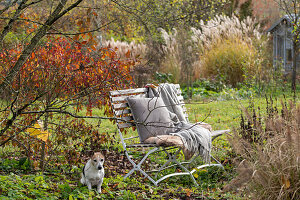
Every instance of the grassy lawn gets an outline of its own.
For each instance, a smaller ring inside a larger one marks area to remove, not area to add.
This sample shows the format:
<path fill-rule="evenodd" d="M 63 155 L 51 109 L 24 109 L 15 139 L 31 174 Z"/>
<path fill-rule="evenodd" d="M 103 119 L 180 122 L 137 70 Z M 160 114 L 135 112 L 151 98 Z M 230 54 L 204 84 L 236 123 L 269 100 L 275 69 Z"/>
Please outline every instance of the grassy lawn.
<path fill-rule="evenodd" d="M 43 174 L 26 170 L 26 166 L 23 162 L 21 166 L 19 160 L 9 159 L 4 158 L 5 152 L 14 151 L 13 149 L 1 149 L 1 172 L 0 199 L 95 199 L 99 198 L 106 199 L 246 199 L 242 195 L 234 192 L 228 193 L 223 193 L 221 189 L 234 175 L 234 167 L 232 163 L 233 155 L 229 144 L 226 138 L 226 135 L 221 137 L 214 142 L 214 151 L 213 155 L 224 164 L 225 171 L 213 169 L 207 169 L 198 171 L 195 177 L 200 186 L 196 188 L 188 177 L 181 177 L 171 178 L 161 183 L 156 187 L 139 174 L 132 176 L 124 181 L 122 175 L 128 171 L 128 169 L 123 168 L 122 162 L 123 156 L 115 124 L 108 120 L 102 120 L 99 129 L 109 135 L 115 135 L 115 145 L 105 144 L 104 146 L 110 151 L 108 159 L 112 162 L 106 162 L 105 168 L 106 174 L 102 189 L 103 193 L 98 195 L 95 191 L 88 191 L 86 186 L 82 186 L 79 182 L 79 179 L 83 163 L 70 169 L 65 166 L 60 166 L 55 169 L 48 170 Z M 199 102 L 186 104 L 189 113 L 190 121 L 194 122 L 199 121 L 204 121 L 212 125 L 213 129 L 232 129 L 239 126 L 241 112 L 241 108 L 250 106 L 250 100 L 230 100 L 228 101 L 215 101 L 203 103 Z M 267 104 L 264 98 L 253 98 L 254 106 L 260 106 L 262 113 Z M 103 116 L 103 110 L 94 110 L 93 114 Z M 95 125 L 99 124 L 98 120 L 89 119 L 88 122 Z M 277 102 L 279 108 L 281 102 Z M 149 159 L 157 159 L 153 157 Z M 129 132 L 128 135 L 133 134 Z"/>

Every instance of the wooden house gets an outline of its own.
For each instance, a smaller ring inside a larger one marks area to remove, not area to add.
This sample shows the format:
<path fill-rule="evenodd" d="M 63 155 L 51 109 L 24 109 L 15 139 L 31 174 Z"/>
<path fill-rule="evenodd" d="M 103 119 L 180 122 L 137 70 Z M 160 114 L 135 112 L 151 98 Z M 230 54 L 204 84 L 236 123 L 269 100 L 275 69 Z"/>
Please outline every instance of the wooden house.
<path fill-rule="evenodd" d="M 286 71 L 286 72 L 290 72 L 292 70 L 293 56 L 293 48 L 292 37 L 293 35 L 292 30 L 293 30 L 291 17 L 287 15 L 285 15 L 280 19 L 273 24 L 267 31 L 271 33 L 273 37 L 273 64 L 277 70 L 280 67 Z M 297 63 L 297 68 L 299 68 L 300 60 L 298 56 Z"/>

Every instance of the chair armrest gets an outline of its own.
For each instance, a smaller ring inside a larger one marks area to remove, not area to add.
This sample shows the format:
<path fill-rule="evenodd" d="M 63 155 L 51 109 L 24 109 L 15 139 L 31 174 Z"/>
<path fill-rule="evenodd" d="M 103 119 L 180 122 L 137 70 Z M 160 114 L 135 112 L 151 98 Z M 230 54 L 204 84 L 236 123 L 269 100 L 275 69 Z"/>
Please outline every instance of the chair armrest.
<path fill-rule="evenodd" d="M 216 138 L 224 134 L 225 133 L 229 133 L 230 131 L 230 129 L 226 129 L 228 130 L 219 130 L 213 131 L 211 132 L 212 136 L 212 141 Z"/>

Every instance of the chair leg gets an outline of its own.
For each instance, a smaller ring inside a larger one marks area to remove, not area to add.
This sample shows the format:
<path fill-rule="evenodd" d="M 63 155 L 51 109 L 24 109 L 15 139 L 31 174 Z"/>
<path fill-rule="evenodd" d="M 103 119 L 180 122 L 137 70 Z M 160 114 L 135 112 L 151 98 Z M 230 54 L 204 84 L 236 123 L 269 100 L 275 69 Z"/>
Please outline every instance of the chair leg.
<path fill-rule="evenodd" d="M 174 161 L 177 165 L 178 163 L 178 167 L 179 165 L 185 172 L 189 174 L 193 182 L 194 182 L 195 186 L 199 186 L 199 185 L 196 181 L 194 177 L 190 171 L 176 160 L 175 158 Z"/>
<path fill-rule="evenodd" d="M 157 186 L 156 180 L 155 182 L 146 172 L 141 169 L 141 166 L 148 156 L 154 152 L 158 150 L 158 148 L 156 147 L 152 149 L 143 157 L 143 159 L 137 164 L 130 158 L 128 153 L 126 149 L 125 152 L 125 154 L 130 162 L 133 166 L 133 168 L 124 176 L 124 180 L 125 179 L 131 175 L 134 171 L 139 171 L 155 185 Z"/>
<path fill-rule="evenodd" d="M 174 155 L 171 155 L 164 147 L 163 149 L 167 155 L 168 155 L 169 159 L 163 166 L 165 166 L 170 163 L 172 162 L 177 164 L 175 164 L 175 165 L 180 167 L 184 172 L 180 174 L 186 174 L 190 175 L 191 178 L 193 182 L 196 186 L 199 186 L 191 172 L 179 162 L 177 161 L 176 157 L 181 150 L 180 148 Z M 163 177 L 156 182 L 158 183 L 168 177 L 172 175 L 167 175 Z M 181 173 L 177 173 L 178 175 Z"/>
<path fill-rule="evenodd" d="M 218 164 L 210 164 L 212 163 L 201 165 L 195 168 L 199 169 L 207 167 L 216 166 L 222 168 L 224 170 L 225 170 L 222 164 L 216 159 L 212 156 L 209 156 Z M 195 169 L 194 169 L 190 172 L 193 173 L 197 170 Z"/>
<path fill-rule="evenodd" d="M 195 186 L 200 186 L 199 185 L 192 174 L 198 170 L 194 169 L 190 171 L 184 166 L 181 164 L 187 163 L 185 162 L 180 163 L 176 158 L 181 149 L 178 149 L 173 155 L 164 148 L 163 147 L 163 151 L 167 154 L 168 158 L 168 161 L 163 164 L 158 170 L 154 170 L 156 171 L 155 179 L 157 179 L 157 176 L 159 172 L 168 167 L 167 166 L 171 163 L 175 163 L 169 167 L 178 166 L 183 170 L 183 172 L 170 174 L 164 176 L 158 180 L 156 181 L 148 175 L 145 171 L 141 169 L 141 165 L 142 165 L 149 155 L 153 153 L 159 149 L 160 148 L 156 147 L 152 149 L 142 158 L 142 159 L 137 165 L 129 156 L 128 152 L 125 149 L 125 154 L 133 166 L 133 168 L 124 176 L 124 180 L 125 179 L 131 175 L 134 171 L 139 171 L 147 178 L 156 186 L 157 186 L 159 182 L 163 181 L 163 180 L 172 176 L 185 175 L 190 175 L 191 178 Z M 199 169 L 212 166 L 216 166 L 220 167 L 224 169 L 223 165 L 216 159 L 212 156 L 209 156 L 218 164 L 211 164 L 211 163 L 198 166 L 197 169 Z M 194 161 L 199 155 L 199 154 L 193 158 L 192 161 Z M 190 162 L 187 162 L 189 167 Z"/>
<path fill-rule="evenodd" d="M 157 171 L 155 178 L 157 178 L 158 173 L 164 169 L 165 167 L 169 165 L 169 163 L 171 163 L 181 150 L 182 149 L 178 149 L 174 154 L 175 155 L 171 155 L 164 147 L 162 147 L 164 152 L 165 152 L 168 157 L 168 161 L 163 164 Z"/>
<path fill-rule="evenodd" d="M 209 156 L 217 163 L 216 166 L 222 167 L 220 168 L 224 169 L 224 166 L 216 159 L 212 156 Z"/>

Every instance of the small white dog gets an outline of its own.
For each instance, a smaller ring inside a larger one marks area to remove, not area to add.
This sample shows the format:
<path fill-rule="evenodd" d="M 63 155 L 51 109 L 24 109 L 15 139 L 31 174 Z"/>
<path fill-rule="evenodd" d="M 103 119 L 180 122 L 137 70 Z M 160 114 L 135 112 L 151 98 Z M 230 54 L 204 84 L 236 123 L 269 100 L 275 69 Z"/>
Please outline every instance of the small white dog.
<path fill-rule="evenodd" d="M 87 185 L 88 189 L 90 190 L 93 188 L 91 187 L 97 185 L 97 192 L 100 193 L 101 193 L 101 186 L 103 182 L 104 174 L 104 166 L 103 168 L 104 160 L 104 156 L 99 152 L 97 152 L 93 154 L 93 156 L 88 161 L 84 167 L 83 169 L 82 176 L 81 180 L 80 180 L 82 184 Z"/>

